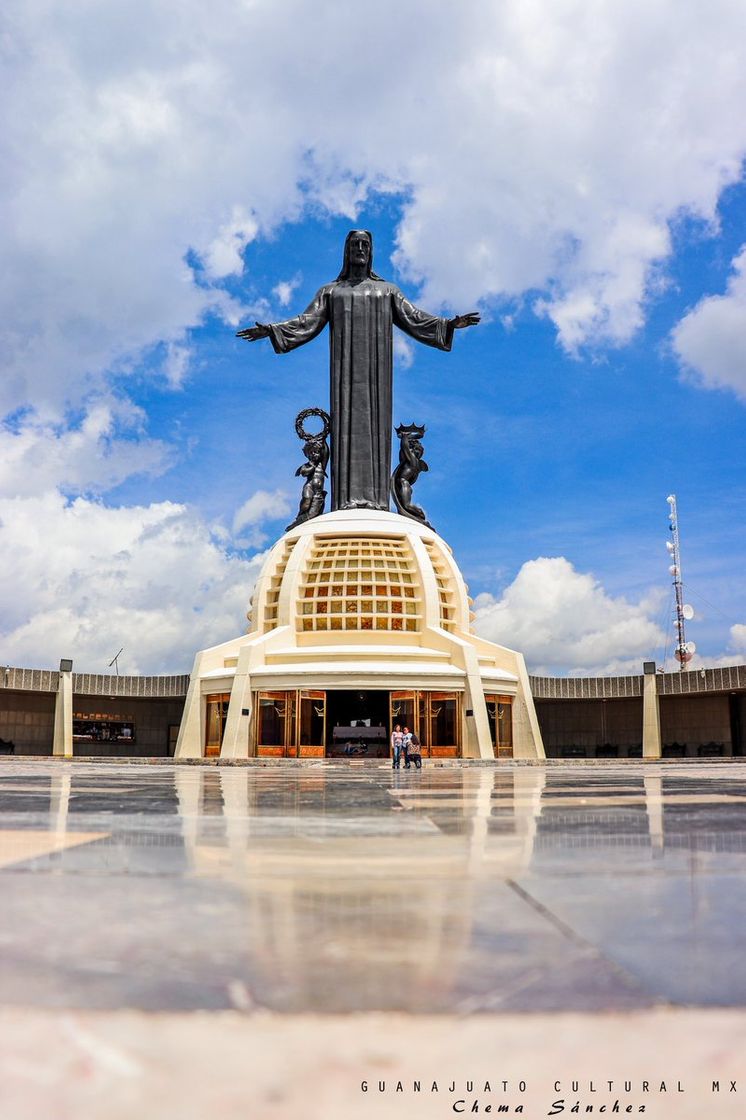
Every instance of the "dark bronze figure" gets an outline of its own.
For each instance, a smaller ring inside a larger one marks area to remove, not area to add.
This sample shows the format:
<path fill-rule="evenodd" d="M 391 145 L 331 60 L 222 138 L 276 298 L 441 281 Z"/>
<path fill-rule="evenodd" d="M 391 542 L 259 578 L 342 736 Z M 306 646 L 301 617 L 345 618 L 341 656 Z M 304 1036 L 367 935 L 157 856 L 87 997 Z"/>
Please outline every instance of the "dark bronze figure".
<path fill-rule="evenodd" d="M 423 509 L 412 502 L 412 488 L 422 471 L 428 471 L 429 467 L 423 457 L 424 451 L 421 440 L 426 430 L 424 426 L 413 424 L 407 426 L 401 425 L 395 431 L 400 440 L 399 463 L 391 478 L 391 491 L 398 512 L 402 515 L 417 520 L 431 528 Z"/>
<path fill-rule="evenodd" d="M 295 423 L 296 431 L 300 439 L 305 440 L 303 450 L 307 461 L 299 467 L 295 474 L 305 479 L 297 517 L 292 524 L 287 527 L 287 531 L 306 521 L 316 517 L 323 513 L 327 493 L 324 487 L 330 453 L 327 440 L 330 428 L 330 417 L 324 410 L 317 408 L 308 408 L 298 414 Z M 303 423 L 310 416 L 317 416 L 322 420 L 323 428 L 319 433 L 311 434 L 305 431 Z"/>
<path fill-rule="evenodd" d="M 418 341 L 447 352 L 451 349 L 454 330 L 477 324 L 480 317 L 476 312 L 448 319 L 426 313 L 413 305 L 394 284 L 384 281 L 373 270 L 373 238 L 368 231 L 350 231 L 345 242 L 343 267 L 336 281 L 321 287 L 304 313 L 282 323 L 260 324 L 237 332 L 237 337 L 252 341 L 269 337 L 276 353 L 285 353 L 314 339 L 328 323 L 330 330 L 330 388 L 331 414 L 332 510 L 356 508 L 388 509 L 391 462 L 393 331 L 394 325 Z"/>

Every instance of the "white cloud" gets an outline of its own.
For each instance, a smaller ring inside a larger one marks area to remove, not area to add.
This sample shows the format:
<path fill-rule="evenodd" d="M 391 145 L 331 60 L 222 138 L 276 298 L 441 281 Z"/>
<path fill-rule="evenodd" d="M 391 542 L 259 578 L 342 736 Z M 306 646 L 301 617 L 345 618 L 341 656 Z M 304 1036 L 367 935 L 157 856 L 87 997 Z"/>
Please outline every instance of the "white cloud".
<path fill-rule="evenodd" d="M 712 389 L 730 389 L 746 399 L 746 366 L 744 359 L 746 352 L 746 244 L 732 262 L 733 274 L 729 280 L 725 294 L 705 297 L 678 323 L 672 334 L 674 350 L 683 364 L 692 371 L 703 386 Z"/>
<path fill-rule="evenodd" d="M 264 555 L 257 555 L 248 560 L 231 554 L 191 509 L 168 501 L 141 507 L 115 508 L 81 498 L 69 503 L 56 491 L 28 498 L 0 499 L 0 605 L 2 656 L 6 663 L 49 667 L 61 656 L 72 656 L 79 670 L 103 671 L 118 647 L 125 646 L 119 669 L 129 673 L 189 671 L 195 651 L 242 633 L 246 628 L 245 610 Z"/>
<path fill-rule="evenodd" d="M 552 299 L 537 299 L 534 310 L 551 318 L 565 347 L 572 352 L 588 340 L 607 339 L 613 343 L 622 343 L 629 339 L 643 323 L 643 297 L 654 282 L 653 265 L 667 256 L 670 250 L 670 238 L 665 222 L 648 220 L 642 215 L 625 213 L 622 208 L 604 230 L 596 229 L 594 238 L 579 246 L 574 261 L 567 267 L 564 293 L 558 292 Z"/>
<path fill-rule="evenodd" d="M 593 341 L 623 342 L 640 324 L 646 296 L 670 250 L 668 223 L 684 211 L 714 224 L 719 193 L 738 178 L 746 144 L 745 6 L 738 0 L 716 0 L 716 7 L 667 1 L 463 1 L 457 19 L 424 0 L 380 0 L 373 22 L 368 11 L 334 0 L 323 11 L 303 0 L 219 0 L 207 6 L 197 0 L 114 0 L 99 6 L 8 0 L 4 8 L 5 128 L 2 135 L 0 341 L 5 353 L 0 409 L 12 410 L 30 401 L 57 411 L 90 390 L 91 378 L 159 343 L 179 345 L 210 310 L 235 323 L 239 312 L 219 284 L 240 274 L 245 244 L 314 206 L 354 217 L 371 190 L 403 190 L 408 200 L 398 236 L 398 263 L 411 282 L 424 282 L 423 303 L 465 309 L 480 298 L 533 294 L 568 349 Z M 190 249 L 203 264 L 197 274 L 184 262 Z"/>
<path fill-rule="evenodd" d="M 282 307 L 287 307 L 291 299 L 293 294 L 298 287 L 301 281 L 301 275 L 297 274 L 292 280 L 281 281 L 273 288 L 272 292 Z"/>
<path fill-rule="evenodd" d="M 524 652 L 530 671 L 540 674 L 592 675 L 598 673 L 641 672 L 641 663 L 664 645 L 665 637 L 653 617 L 660 609 L 660 602 L 655 595 L 634 604 L 620 597 L 611 597 L 591 574 L 578 572 L 566 558 L 539 558 L 524 563 L 513 582 L 506 588 L 499 600 L 489 595 L 479 595 L 475 601 L 476 629 L 481 636 Z"/>
<path fill-rule="evenodd" d="M 236 512 L 233 519 L 233 533 L 237 534 L 250 526 L 254 526 L 264 521 L 284 517 L 289 514 L 291 509 L 288 496 L 285 492 L 280 490 L 272 492 L 257 490 Z"/>
<path fill-rule="evenodd" d="M 189 347 L 175 342 L 168 343 L 164 368 L 167 382 L 172 389 L 180 389 L 188 373 L 192 355 Z"/>
<path fill-rule="evenodd" d="M 393 346 L 395 362 L 399 367 L 407 369 L 411 367 L 414 361 L 414 348 L 407 338 L 398 332 L 394 334 Z"/>
<path fill-rule="evenodd" d="M 158 474 L 169 465 L 172 451 L 164 442 L 147 438 L 142 429 L 143 415 L 127 402 L 100 399 L 90 402 L 82 418 L 67 425 L 43 421 L 33 412 L 25 414 L 15 426 L 0 425 L 0 496 L 12 497 L 40 494 L 59 487 L 72 492 L 90 491 L 100 493 L 135 474 Z"/>
<path fill-rule="evenodd" d="M 243 271 L 243 260 L 242 255 L 246 247 L 257 235 L 259 228 L 258 223 L 254 217 L 245 213 L 240 206 L 235 206 L 230 220 L 221 227 L 217 235 L 208 246 L 202 257 L 207 274 L 213 279 L 222 279 L 231 275 L 240 275 Z"/>
<path fill-rule="evenodd" d="M 704 668 L 725 668 L 746 663 L 746 656 L 742 653 L 727 652 L 719 655 L 701 655 L 696 652 L 686 668 L 688 672 L 696 672 Z M 674 657 L 669 657 L 666 662 L 665 667 L 666 672 L 680 672 L 680 665 Z"/>
<path fill-rule="evenodd" d="M 730 627 L 730 647 L 735 650 L 746 652 L 746 624 L 739 623 Z"/>

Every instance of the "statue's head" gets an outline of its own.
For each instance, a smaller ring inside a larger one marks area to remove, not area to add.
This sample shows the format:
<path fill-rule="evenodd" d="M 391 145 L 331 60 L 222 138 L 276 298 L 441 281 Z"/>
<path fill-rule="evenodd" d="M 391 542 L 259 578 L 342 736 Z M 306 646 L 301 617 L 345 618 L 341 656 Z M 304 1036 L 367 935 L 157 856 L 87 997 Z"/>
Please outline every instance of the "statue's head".
<path fill-rule="evenodd" d="M 306 456 L 307 460 L 313 464 L 317 464 L 321 461 L 324 445 L 322 436 L 316 436 L 309 439 L 303 446 L 303 451 Z"/>
<path fill-rule="evenodd" d="M 337 279 L 341 280 L 348 279 L 352 268 L 358 269 L 362 268 L 368 277 L 374 279 L 381 279 L 372 270 L 373 252 L 372 234 L 366 230 L 353 230 L 348 233 L 345 242 L 343 264 L 342 269 Z"/>

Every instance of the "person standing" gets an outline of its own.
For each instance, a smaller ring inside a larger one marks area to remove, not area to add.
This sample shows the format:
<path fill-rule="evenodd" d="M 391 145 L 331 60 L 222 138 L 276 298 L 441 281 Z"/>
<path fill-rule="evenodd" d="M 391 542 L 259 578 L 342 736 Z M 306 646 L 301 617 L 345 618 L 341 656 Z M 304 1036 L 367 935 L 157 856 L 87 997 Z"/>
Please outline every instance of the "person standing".
<path fill-rule="evenodd" d="M 418 736 L 413 732 L 410 737 L 407 752 L 407 767 L 409 767 L 411 760 L 414 764 L 416 769 L 421 769 L 421 745 Z"/>
<path fill-rule="evenodd" d="M 396 769 L 400 768 L 400 758 L 403 741 L 403 735 L 400 725 L 396 724 L 391 735 L 390 744 L 391 742 L 392 768 Z"/>
<path fill-rule="evenodd" d="M 411 741 L 412 735 L 407 726 L 403 726 L 402 739 L 402 750 L 404 755 L 405 769 L 410 769 L 409 754 L 409 748 Z"/>

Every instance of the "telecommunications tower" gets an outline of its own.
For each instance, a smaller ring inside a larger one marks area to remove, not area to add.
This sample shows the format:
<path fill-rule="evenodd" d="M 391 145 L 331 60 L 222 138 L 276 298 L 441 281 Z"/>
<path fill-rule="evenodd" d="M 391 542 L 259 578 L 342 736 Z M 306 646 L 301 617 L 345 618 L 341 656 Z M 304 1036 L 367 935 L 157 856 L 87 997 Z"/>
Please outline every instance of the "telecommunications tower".
<path fill-rule="evenodd" d="M 683 601 L 683 586 L 681 572 L 680 547 L 676 496 L 672 494 L 667 497 L 669 508 L 669 527 L 672 538 L 665 543 L 672 562 L 668 570 L 673 578 L 675 598 L 675 613 L 677 633 L 677 643 L 674 655 L 680 664 L 680 670 L 685 670 L 696 651 L 695 642 L 686 642 L 685 629 L 685 622 L 694 618 L 694 609 Z"/>

